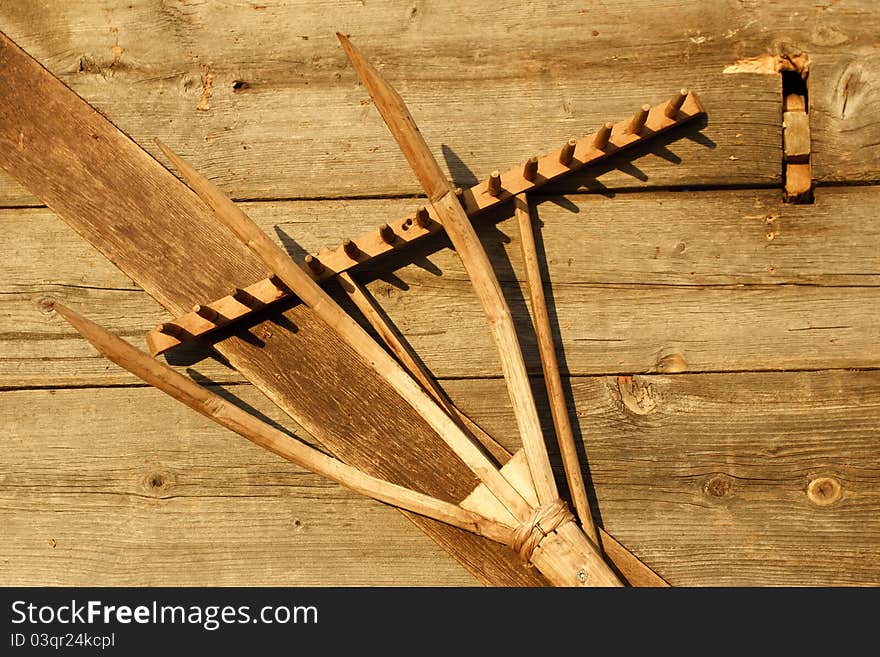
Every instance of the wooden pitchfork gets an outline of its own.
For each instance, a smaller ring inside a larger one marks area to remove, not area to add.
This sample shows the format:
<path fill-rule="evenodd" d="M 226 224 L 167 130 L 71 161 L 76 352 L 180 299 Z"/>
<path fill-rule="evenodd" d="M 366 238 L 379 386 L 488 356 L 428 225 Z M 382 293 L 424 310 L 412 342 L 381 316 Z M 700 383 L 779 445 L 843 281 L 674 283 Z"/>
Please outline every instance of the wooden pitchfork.
<path fill-rule="evenodd" d="M 435 212 L 460 255 L 484 309 L 501 356 L 502 365 L 521 434 L 528 468 L 538 500 L 531 504 L 468 434 L 479 430 L 446 401 L 424 372 L 407 360 L 391 345 L 408 372 L 237 206 L 182 159 L 157 140 L 159 146 L 198 195 L 241 242 L 266 264 L 272 274 L 342 337 L 427 422 L 473 472 L 505 511 L 501 517 L 464 508 L 368 475 L 294 439 L 230 403 L 58 303 L 55 308 L 104 355 L 152 385 L 244 437 L 312 471 L 381 501 L 509 545 L 526 561 L 532 563 L 555 585 L 620 586 L 621 582 L 603 558 L 586 503 L 579 469 L 575 478 L 571 460 L 572 448 L 559 430 L 566 472 L 587 535 L 579 528 L 557 490 L 511 314 L 487 256 L 449 182 L 445 179 L 401 98 L 341 34 L 342 45 L 426 191 Z M 546 333 L 536 326 L 545 363 Z M 346 291 L 357 296 L 357 289 L 350 284 Z M 354 279 L 342 278 L 343 288 Z M 554 423 L 559 409 L 554 405 Z"/>

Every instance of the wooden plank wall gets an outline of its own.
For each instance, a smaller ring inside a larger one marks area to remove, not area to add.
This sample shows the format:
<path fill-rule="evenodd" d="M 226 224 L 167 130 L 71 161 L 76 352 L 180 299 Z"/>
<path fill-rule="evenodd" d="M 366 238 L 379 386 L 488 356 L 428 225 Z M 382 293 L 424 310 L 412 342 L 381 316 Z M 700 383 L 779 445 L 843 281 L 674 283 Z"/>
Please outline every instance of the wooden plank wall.
<path fill-rule="evenodd" d="M 486 8 L 478 3 L 264 2 L 200 4 L 112 0 L 101 4 L 21 2 L 0 6 L 0 28 L 148 150 L 158 135 L 246 206 L 247 211 L 296 254 L 340 241 L 414 209 L 417 185 L 335 41 L 334 29 L 349 33 L 400 90 L 453 178 L 464 184 L 665 97 L 684 84 L 701 93 L 710 120 L 566 182 L 535 199 L 565 373 L 600 520 L 606 528 L 673 584 L 875 584 L 880 582 L 880 374 L 880 247 L 880 158 L 878 18 L 872 2 L 706 3 L 516 3 L 492 7 L 492 22 L 473 19 Z M 475 584 L 473 577 L 397 513 L 295 469 L 182 409 L 101 359 L 43 304 L 57 295 L 136 343 L 165 315 L 157 304 L 8 177 L 0 180 L 0 436 L 0 584 Z M 518 443 L 494 348 L 461 266 L 442 238 L 379 263 L 360 275 L 456 401 L 511 448 Z M 781 203 L 781 81 L 747 57 L 808 53 L 816 204 L 795 207 Z M 505 207 L 479 226 L 511 302 L 531 369 L 538 373 L 511 210 Z M 292 422 L 236 374 L 201 349 L 168 355 L 174 364 L 290 428 Z"/>

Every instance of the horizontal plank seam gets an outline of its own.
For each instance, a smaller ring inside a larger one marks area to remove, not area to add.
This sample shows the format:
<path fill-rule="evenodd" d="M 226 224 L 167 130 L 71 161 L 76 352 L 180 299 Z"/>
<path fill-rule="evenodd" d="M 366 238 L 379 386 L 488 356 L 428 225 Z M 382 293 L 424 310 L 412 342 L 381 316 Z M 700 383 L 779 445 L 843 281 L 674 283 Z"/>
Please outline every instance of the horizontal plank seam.
<path fill-rule="evenodd" d="M 619 376 L 660 377 L 673 377 L 697 375 L 725 375 L 750 374 L 848 372 L 871 372 L 880 371 L 880 367 L 810 367 L 804 368 L 732 369 L 724 370 L 694 370 L 679 372 L 618 371 L 587 374 L 576 374 L 562 373 L 563 378 L 573 380 L 584 379 L 607 378 Z M 128 383 L 37 385 L 12 386 L 0 383 L 0 393 L 23 391 L 133 388 L 152 388 L 148 384 Z M 503 380 L 503 375 L 471 376 L 450 376 L 434 377 L 438 382 L 479 381 L 488 381 Z M 253 386 L 249 381 L 230 381 L 222 383 L 213 383 L 204 385 L 209 389 L 218 388 L 222 389 L 240 386 Z M 537 384 L 544 380 L 539 375 L 530 375 L 529 379 Z"/>
<path fill-rule="evenodd" d="M 720 185 L 701 185 L 697 183 L 684 185 L 666 185 L 635 187 L 606 187 L 598 191 L 585 191 L 581 190 L 569 192 L 544 193 L 534 192 L 529 194 L 530 198 L 537 199 L 557 198 L 563 196 L 571 197 L 604 195 L 610 192 L 617 194 L 647 194 L 657 192 L 687 192 L 694 191 L 704 193 L 719 191 L 753 190 L 758 191 L 781 188 L 780 184 L 742 184 Z M 232 199 L 237 203 L 273 203 L 358 201 L 411 200 L 416 203 L 426 200 L 425 195 L 401 194 L 363 195 L 267 197 L 252 198 L 244 197 Z M 828 182 L 816 181 L 816 187 L 836 188 L 880 186 L 880 178 L 867 180 L 837 181 Z M 48 209 L 47 206 L 40 204 L 0 204 L 0 210 Z"/>

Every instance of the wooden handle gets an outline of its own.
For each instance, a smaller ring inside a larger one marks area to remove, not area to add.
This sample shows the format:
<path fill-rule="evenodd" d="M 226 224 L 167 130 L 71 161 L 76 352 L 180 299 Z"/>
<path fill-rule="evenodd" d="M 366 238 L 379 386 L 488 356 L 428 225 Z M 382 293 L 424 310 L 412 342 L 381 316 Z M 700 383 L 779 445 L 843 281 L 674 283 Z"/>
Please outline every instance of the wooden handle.
<path fill-rule="evenodd" d="M 558 499 L 558 493 L 542 432 L 526 368 L 511 313 L 487 255 L 463 208 L 451 192 L 433 202 L 433 206 L 463 263 L 488 320 L 489 326 L 500 355 L 502 368 L 527 459 L 532 475 L 540 503 L 546 504 Z"/>
<path fill-rule="evenodd" d="M 533 322 L 541 359 L 545 383 L 550 403 L 552 416 L 568 485 L 575 508 L 585 532 L 597 546 L 601 546 L 593 520 L 578 456 L 555 351 L 555 346 L 546 303 L 528 201 L 525 195 L 518 195 L 514 201 L 527 284 L 531 305 Z"/>

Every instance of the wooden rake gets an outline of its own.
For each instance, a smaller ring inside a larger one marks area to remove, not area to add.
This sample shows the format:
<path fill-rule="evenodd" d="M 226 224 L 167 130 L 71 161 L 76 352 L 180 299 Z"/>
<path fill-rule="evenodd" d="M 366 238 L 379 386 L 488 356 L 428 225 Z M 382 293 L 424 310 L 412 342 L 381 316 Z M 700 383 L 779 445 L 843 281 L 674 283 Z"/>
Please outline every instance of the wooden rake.
<path fill-rule="evenodd" d="M 339 283 L 390 349 L 390 354 L 330 297 L 317 282 L 327 267 L 309 255 L 301 267 L 226 196 L 159 140 L 157 144 L 197 195 L 213 210 L 214 215 L 270 270 L 265 290 L 234 288 L 230 298 L 247 310 L 292 293 L 305 303 L 428 423 L 481 482 L 481 487 L 460 505 L 447 502 L 366 474 L 307 445 L 251 415 L 57 302 L 54 308 L 106 357 L 167 394 L 259 445 L 307 469 L 375 499 L 511 546 L 525 562 L 535 565 L 552 584 L 563 586 L 619 586 L 623 583 L 602 555 L 602 540 L 593 523 L 566 408 L 546 310 L 525 193 L 542 174 L 548 180 L 560 174 L 555 168 L 572 166 L 578 144 L 571 139 L 547 165 L 532 157 L 522 169 L 516 207 L 538 341 L 566 476 L 583 530 L 559 495 L 513 321 L 496 275 L 468 217 L 468 199 L 445 178 L 401 98 L 342 34 L 337 37 L 426 192 L 431 206 L 430 217 L 445 228 L 474 286 L 500 354 L 502 367 L 523 443 L 523 459 L 513 458 L 506 468 L 497 466 L 509 457 L 503 448 L 452 404 L 398 333 L 390 326 L 364 289 L 341 267 Z M 614 126 L 605 123 L 587 148 L 586 155 L 606 149 Z M 624 135 L 637 135 L 647 122 L 651 106 L 646 106 L 624 127 Z M 501 175 L 494 171 L 486 184 L 486 194 L 497 200 L 504 196 Z M 194 307 L 193 314 L 209 325 L 218 323 L 219 312 L 211 305 Z M 664 109 L 666 119 L 675 115 L 690 95 L 683 90 Z M 394 230 L 384 223 L 377 234 L 386 244 L 394 243 Z M 171 323 L 158 331 L 184 341 L 177 324 Z M 423 208 L 416 215 L 416 224 L 424 229 L 430 220 Z M 353 259 L 357 255 L 349 242 L 341 250 Z"/>

